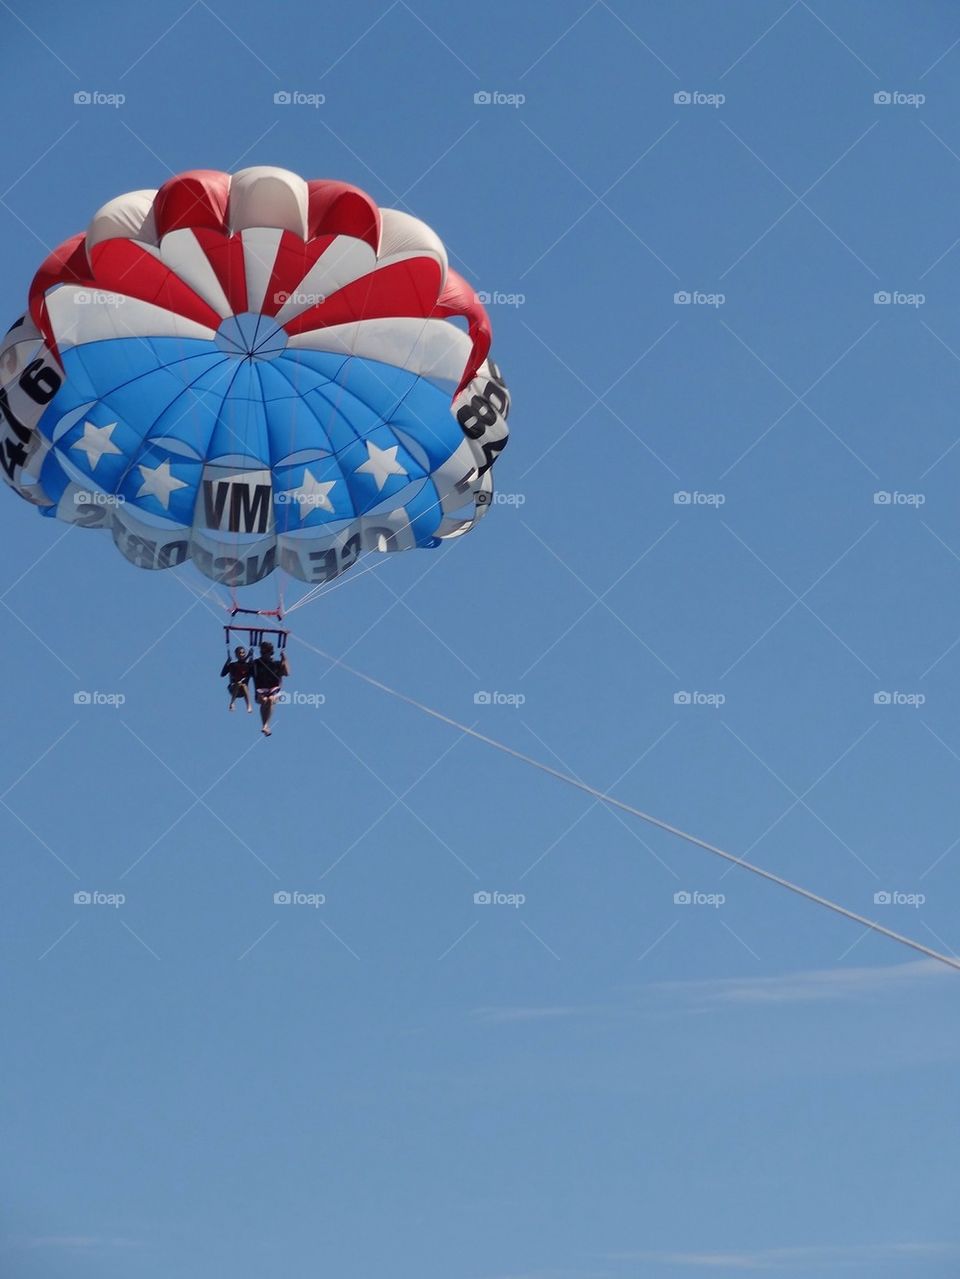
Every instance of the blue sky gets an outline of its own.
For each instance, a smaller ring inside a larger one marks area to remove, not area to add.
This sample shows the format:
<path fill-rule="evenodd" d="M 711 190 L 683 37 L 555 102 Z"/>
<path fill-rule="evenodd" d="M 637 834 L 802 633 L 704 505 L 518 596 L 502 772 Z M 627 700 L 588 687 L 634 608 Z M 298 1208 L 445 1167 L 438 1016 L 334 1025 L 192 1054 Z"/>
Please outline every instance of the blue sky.
<path fill-rule="evenodd" d="M 110 198 L 189 168 L 271 164 L 352 182 L 434 225 L 473 286 L 491 292 L 496 354 L 514 392 L 511 445 L 496 466 L 503 500 L 472 536 L 438 551 L 383 558 L 292 618 L 297 635 L 465 722 L 943 951 L 957 945 L 960 748 L 960 480 L 959 13 L 944 0 L 660 2 L 253 4 L 11 4 L 1 6 L 7 117 L 0 262 L 10 322 L 42 257 Z M 343 1279 L 626 1279 L 766 1273 L 794 1279 L 831 1271 L 947 1279 L 960 1260 L 955 1208 L 956 975 L 632 821 L 384 697 L 293 642 L 291 687 L 307 697 L 279 710 L 272 742 L 224 709 L 219 618 L 199 575 L 138 573 L 99 535 L 54 525 L 8 494 L 0 504 L 6 731 L 0 753 L 6 1193 L 3 1273 L 22 1279 L 336 1274 Z M 322 106 L 274 104 L 278 91 L 324 95 Z M 325 896 L 322 906 L 273 904 L 278 891 Z M 76 92 L 124 95 L 121 106 L 74 104 Z M 74 905 L 75 892 L 123 895 L 123 904 Z M 474 892 L 523 895 L 523 903 L 475 905 Z M 79 690 L 124 702 L 74 704 Z"/>

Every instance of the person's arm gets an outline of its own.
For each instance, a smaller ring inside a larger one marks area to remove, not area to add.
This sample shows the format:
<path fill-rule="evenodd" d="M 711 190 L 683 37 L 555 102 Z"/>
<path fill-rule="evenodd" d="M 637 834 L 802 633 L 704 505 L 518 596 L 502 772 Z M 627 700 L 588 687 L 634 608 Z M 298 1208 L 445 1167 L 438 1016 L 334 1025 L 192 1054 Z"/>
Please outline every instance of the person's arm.
<path fill-rule="evenodd" d="M 219 676 L 223 677 L 227 675 L 229 671 L 230 663 L 229 657 L 224 664 Z"/>
<path fill-rule="evenodd" d="M 281 657 L 281 673 L 286 677 L 290 675 L 290 670 L 286 652 L 284 651 Z"/>

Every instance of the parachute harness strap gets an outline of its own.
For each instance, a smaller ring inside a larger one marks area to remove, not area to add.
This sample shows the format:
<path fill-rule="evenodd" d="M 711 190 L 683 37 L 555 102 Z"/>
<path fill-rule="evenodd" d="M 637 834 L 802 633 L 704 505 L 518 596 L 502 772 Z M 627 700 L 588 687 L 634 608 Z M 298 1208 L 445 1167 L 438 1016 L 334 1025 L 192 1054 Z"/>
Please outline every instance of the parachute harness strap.
<path fill-rule="evenodd" d="M 599 802 L 622 811 L 650 825 L 699 848 L 891 940 L 914 950 L 955 970 L 960 971 L 960 958 L 939 952 L 914 939 L 901 934 L 842 905 L 780 876 L 589 785 L 576 778 L 476 730 L 363 672 L 309 643 L 301 637 L 294 636 L 296 640 L 336 667 L 371 686 L 474 739 L 483 743 L 587 794 Z"/>

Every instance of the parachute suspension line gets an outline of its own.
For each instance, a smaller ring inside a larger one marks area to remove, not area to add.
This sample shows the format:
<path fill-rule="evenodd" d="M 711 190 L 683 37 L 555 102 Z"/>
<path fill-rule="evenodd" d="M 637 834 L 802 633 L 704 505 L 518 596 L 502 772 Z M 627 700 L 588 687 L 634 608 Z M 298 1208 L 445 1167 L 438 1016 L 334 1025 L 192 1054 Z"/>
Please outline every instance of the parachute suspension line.
<path fill-rule="evenodd" d="M 325 597 L 333 591 L 345 585 L 350 585 L 366 574 L 381 568 L 387 561 L 387 552 L 368 551 L 363 553 L 364 558 L 377 557 L 362 568 L 344 570 L 338 573 L 336 577 L 314 585 L 292 603 L 286 611 L 288 614 L 317 600 Z M 442 505 L 439 499 L 429 507 L 423 510 L 424 515 Z"/>
<path fill-rule="evenodd" d="M 328 581 L 316 585 L 292 603 L 285 612 L 289 614 L 317 600 L 346 585 L 351 585 L 368 573 L 378 570 L 386 560 L 386 554 L 380 554 L 379 560 L 375 560 L 361 568 L 344 571 Z M 378 554 L 374 552 L 368 552 L 367 557 Z"/>
<path fill-rule="evenodd" d="M 324 598 L 332 592 L 342 587 L 351 585 L 368 573 L 374 572 L 383 567 L 388 557 L 386 552 L 364 551 L 364 558 L 371 561 L 361 568 L 345 570 L 339 573 L 335 578 L 316 584 L 295 600 L 286 610 L 287 615 L 300 608 L 313 603 L 319 599 Z M 442 500 L 438 499 L 430 507 L 424 508 L 424 515 L 442 505 Z"/>
<path fill-rule="evenodd" d="M 899 933 L 850 909 L 723 849 L 625 802 L 510 746 L 476 730 L 363 672 L 297 636 L 295 640 L 341 670 L 442 723 L 587 794 L 599 802 L 622 811 L 648 824 L 720 858 L 861 926 L 952 968 L 960 972 L 960 958 L 939 952 L 914 939 Z"/>
<path fill-rule="evenodd" d="M 365 558 L 374 555 L 380 557 L 362 569 L 341 571 L 336 577 L 312 586 L 293 602 L 286 610 L 287 614 L 316 601 L 341 586 L 351 584 L 367 573 L 374 571 L 387 562 L 387 552 L 364 552 Z M 437 499 L 428 507 L 424 508 L 423 513 L 425 515 L 442 506 L 442 499 Z"/>
<path fill-rule="evenodd" d="M 362 568 L 344 570 L 338 573 L 336 577 L 317 584 L 311 587 L 301 596 L 296 599 L 286 610 L 287 614 L 312 603 L 345 585 L 350 585 L 366 574 L 378 570 L 387 562 L 388 553 L 371 550 L 363 553 L 364 558 L 375 557 L 372 562 L 367 564 Z M 442 505 L 442 499 L 438 499 L 423 511 L 424 516 Z"/>
<path fill-rule="evenodd" d="M 345 575 L 339 572 L 336 578 L 316 584 L 295 600 L 286 611 L 290 613 L 297 609 L 313 602 L 329 592 L 327 588 L 333 589 L 342 584 L 340 578 Z M 333 408 L 335 413 L 339 412 L 341 403 L 348 390 L 351 369 L 348 368 L 347 375 L 343 383 L 338 385 L 338 391 Z M 414 347 L 418 346 L 422 340 L 428 323 L 436 317 L 428 313 L 423 319 Z M 411 390 L 423 380 L 423 374 L 417 374 L 415 380 L 395 405 L 393 412 L 405 401 Z M 374 564 L 358 572 L 350 574 L 350 581 L 354 581 L 365 573 L 379 566 Z M 439 499 L 423 511 L 425 515 L 442 506 L 442 499 Z M 429 425 L 416 415 L 424 429 L 430 430 Z M 349 355 L 345 361 L 346 365 L 357 356 Z M 368 286 L 367 298 L 372 287 L 372 279 Z M 386 561 L 386 555 L 382 554 L 381 563 Z"/>
<path fill-rule="evenodd" d="M 286 611 L 284 600 L 284 583 L 286 571 L 283 567 L 279 544 L 280 540 L 274 529 L 277 548 L 275 567 L 278 585 L 277 592 L 277 609 L 278 617 L 282 618 Z M 291 456 L 295 451 L 297 436 L 297 424 L 296 397 L 290 397 L 289 412 L 289 426 L 287 440 L 286 456 Z M 302 373 L 301 365 L 295 362 L 295 371 L 291 374 L 285 372 L 284 376 L 293 390 L 299 397 L 303 395 L 299 383 Z M 273 477 L 274 456 L 270 455 L 271 477 Z M 258 371 L 258 377 L 262 385 L 262 377 Z"/>
<path fill-rule="evenodd" d="M 351 361 L 357 358 L 351 354 L 346 354 L 338 373 L 346 367 L 347 372 L 343 382 L 336 381 L 337 390 L 332 404 L 328 405 L 333 411 L 334 416 L 340 414 L 343 401 L 348 391 L 348 386 L 352 369 Z M 328 583 L 322 582 L 310 588 L 301 596 L 294 600 L 287 611 L 291 612 L 314 599 Z M 291 400 L 291 430 L 289 452 L 293 452 L 296 424 L 295 404 Z M 365 301 L 369 298 L 372 282 L 367 285 L 367 293 Z M 358 442 L 360 438 L 354 429 L 354 435 Z"/>

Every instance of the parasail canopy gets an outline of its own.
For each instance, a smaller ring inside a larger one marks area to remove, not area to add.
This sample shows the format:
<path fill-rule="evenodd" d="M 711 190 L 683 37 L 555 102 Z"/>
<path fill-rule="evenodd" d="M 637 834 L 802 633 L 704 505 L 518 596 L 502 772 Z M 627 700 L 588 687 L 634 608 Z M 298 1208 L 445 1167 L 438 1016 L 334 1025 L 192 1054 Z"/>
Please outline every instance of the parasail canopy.
<path fill-rule="evenodd" d="M 509 395 L 490 354 L 490 322 L 472 287 L 449 266 L 442 241 L 425 223 L 401 211 L 379 208 L 363 190 L 336 181 L 308 181 L 284 169 L 257 166 L 236 174 L 196 170 L 173 177 L 157 191 L 127 192 L 102 207 L 86 229 L 51 253 L 33 279 L 28 310 L 0 343 L 0 465 L 9 484 L 46 516 L 110 532 L 119 550 L 138 567 L 161 570 L 191 560 L 204 575 L 233 587 L 250 585 L 279 568 L 306 582 L 322 584 L 351 567 L 362 553 L 434 546 L 469 531 L 491 505 L 493 463 L 506 442 Z"/>

